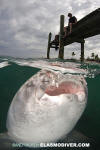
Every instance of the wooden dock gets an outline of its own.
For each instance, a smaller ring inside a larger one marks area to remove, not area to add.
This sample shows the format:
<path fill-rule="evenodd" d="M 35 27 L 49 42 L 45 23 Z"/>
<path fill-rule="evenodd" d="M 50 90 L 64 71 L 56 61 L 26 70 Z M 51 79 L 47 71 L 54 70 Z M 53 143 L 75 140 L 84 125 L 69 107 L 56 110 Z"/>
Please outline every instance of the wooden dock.
<path fill-rule="evenodd" d="M 64 15 L 61 15 L 60 18 L 60 29 L 59 38 L 59 42 L 57 43 L 51 41 L 51 35 L 53 34 L 49 33 L 48 40 L 47 57 L 49 60 L 50 48 L 56 48 L 58 45 L 59 49 L 59 53 L 58 57 L 62 59 L 64 58 L 64 47 L 75 42 L 77 42 L 81 44 L 81 60 L 83 63 L 84 59 L 84 47 L 85 39 L 96 35 L 100 34 L 100 8 L 97 9 L 86 16 L 80 20 L 75 24 L 74 25 L 72 29 L 72 33 L 66 37 L 66 39 L 63 38 L 64 34 Z"/>

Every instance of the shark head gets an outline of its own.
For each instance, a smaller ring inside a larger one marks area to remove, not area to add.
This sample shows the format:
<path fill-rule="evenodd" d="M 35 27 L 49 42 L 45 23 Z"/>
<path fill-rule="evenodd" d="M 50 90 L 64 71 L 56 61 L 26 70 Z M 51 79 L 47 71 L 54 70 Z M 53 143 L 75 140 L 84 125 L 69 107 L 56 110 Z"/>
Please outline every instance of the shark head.
<path fill-rule="evenodd" d="M 85 80 L 82 76 L 76 75 L 67 74 L 65 75 L 61 73 L 56 71 L 46 70 L 41 70 L 27 81 L 22 86 L 18 91 L 14 97 L 11 104 L 8 112 L 7 121 L 7 127 L 9 136 L 17 142 L 29 143 L 33 143 L 50 142 L 59 140 L 61 138 L 69 133 L 74 127 L 81 116 L 85 108 L 87 100 L 87 88 Z"/>

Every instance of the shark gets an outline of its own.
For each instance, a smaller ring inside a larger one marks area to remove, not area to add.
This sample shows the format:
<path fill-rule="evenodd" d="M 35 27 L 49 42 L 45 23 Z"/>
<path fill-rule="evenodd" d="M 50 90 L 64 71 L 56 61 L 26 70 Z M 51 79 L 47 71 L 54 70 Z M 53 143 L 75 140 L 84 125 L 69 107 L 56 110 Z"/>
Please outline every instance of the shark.
<path fill-rule="evenodd" d="M 2 147 L 9 147 L 13 149 L 12 143 L 21 143 L 26 144 L 26 143 L 30 145 L 39 144 L 42 142 L 46 143 L 49 142 L 55 142 L 70 134 L 74 128 L 78 121 L 82 115 L 85 109 L 87 102 L 88 93 L 87 84 L 83 76 L 79 75 L 67 74 L 62 74 L 61 72 L 48 69 L 42 69 L 25 82 L 20 88 L 15 95 L 11 103 L 8 111 L 6 124 L 7 132 L 0 135 L 0 141 L 2 141 Z"/>

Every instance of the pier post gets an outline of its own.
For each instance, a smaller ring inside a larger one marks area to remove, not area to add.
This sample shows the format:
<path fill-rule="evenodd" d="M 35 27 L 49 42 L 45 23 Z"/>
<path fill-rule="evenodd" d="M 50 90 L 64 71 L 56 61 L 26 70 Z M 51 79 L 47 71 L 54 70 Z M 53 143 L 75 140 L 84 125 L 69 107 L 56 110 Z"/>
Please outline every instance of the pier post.
<path fill-rule="evenodd" d="M 64 15 L 61 15 L 60 18 L 60 28 L 59 41 L 59 56 L 58 57 L 62 59 L 64 58 L 64 44 L 63 40 L 64 32 Z"/>
<path fill-rule="evenodd" d="M 51 31 L 48 36 L 48 41 L 47 54 L 47 59 L 49 59 L 50 49 L 51 35 L 52 37 Z"/>
<path fill-rule="evenodd" d="M 81 42 L 81 62 L 84 62 L 84 44 L 85 42 L 84 38 Z"/>

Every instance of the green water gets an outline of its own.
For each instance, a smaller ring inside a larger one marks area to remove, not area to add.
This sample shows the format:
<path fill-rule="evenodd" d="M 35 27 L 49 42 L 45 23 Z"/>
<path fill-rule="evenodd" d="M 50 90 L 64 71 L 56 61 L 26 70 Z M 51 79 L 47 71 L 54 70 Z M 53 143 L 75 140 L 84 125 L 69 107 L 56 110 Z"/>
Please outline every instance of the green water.
<path fill-rule="evenodd" d="M 4 132 L 6 129 L 6 118 L 8 109 L 11 102 L 15 94 L 24 82 L 27 80 L 38 71 L 40 70 L 40 69 L 29 67 L 22 67 L 12 63 L 12 65 L 10 66 L 5 67 L 1 69 L 0 70 L 0 132 Z"/>
<path fill-rule="evenodd" d="M 24 82 L 30 78 L 33 75 L 40 70 L 40 69 L 27 66 L 21 66 L 14 63 L 10 61 L 10 65 L 3 68 L 0 68 L 0 133 L 5 132 L 6 130 L 6 122 L 7 112 L 10 104 L 15 94 Z M 75 129 L 79 131 L 88 137 L 95 139 L 95 141 L 99 142 L 100 140 L 100 73 L 97 71 L 100 70 L 100 66 L 98 65 L 88 65 L 86 64 L 81 67 L 86 68 L 88 67 L 92 73 L 95 68 L 97 70 L 94 72 L 95 76 L 94 78 L 87 77 L 86 79 L 88 88 L 88 99 L 87 106 L 82 116 L 75 127 Z"/>
<path fill-rule="evenodd" d="M 93 138 L 97 141 L 99 142 L 100 140 L 100 76 L 98 76 L 93 79 L 91 79 L 87 78 L 88 90 L 88 100 L 86 109 L 84 113 L 76 126 L 76 128 L 87 136 Z"/>

